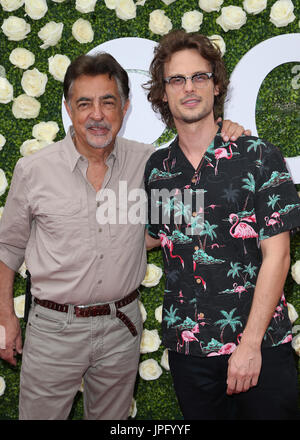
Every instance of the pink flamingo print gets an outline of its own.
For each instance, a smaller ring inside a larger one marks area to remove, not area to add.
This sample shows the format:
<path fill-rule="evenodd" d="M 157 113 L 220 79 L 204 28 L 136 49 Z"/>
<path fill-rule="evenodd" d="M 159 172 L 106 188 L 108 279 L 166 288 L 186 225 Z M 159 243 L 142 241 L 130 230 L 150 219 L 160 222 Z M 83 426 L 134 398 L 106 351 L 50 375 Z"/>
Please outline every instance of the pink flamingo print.
<path fill-rule="evenodd" d="M 239 217 L 235 214 L 230 214 L 229 219 L 229 220 L 231 224 L 235 221 L 235 222 L 230 229 L 230 235 L 234 238 L 241 238 L 243 241 L 244 253 L 247 254 L 247 253 L 245 245 L 244 240 L 250 238 L 258 238 L 258 235 L 255 231 L 251 226 L 243 222 L 239 222 Z"/>
<path fill-rule="evenodd" d="M 224 355 L 225 354 L 231 354 L 236 348 L 236 344 L 234 343 L 228 343 L 224 345 L 217 351 L 219 352 L 212 352 L 207 355 L 208 357 Z"/>
<path fill-rule="evenodd" d="M 233 284 L 234 291 L 236 294 L 237 292 L 240 299 L 240 297 L 242 292 L 247 292 L 247 290 L 244 286 L 240 285 L 239 285 L 236 283 Z"/>
<path fill-rule="evenodd" d="M 229 146 L 229 150 L 230 154 L 228 156 L 228 152 L 226 148 L 222 147 L 217 148 L 214 152 L 216 160 L 215 175 L 217 175 L 218 171 L 218 165 L 219 161 L 221 158 L 230 159 L 233 157 L 233 153 L 231 148 L 231 144 L 232 145 L 236 147 L 237 145 L 233 143 L 230 143 Z"/>
<path fill-rule="evenodd" d="M 271 215 L 271 217 L 278 220 L 279 223 L 280 221 L 282 226 L 283 224 L 283 222 L 281 218 L 280 213 L 276 211 L 277 212 L 273 212 Z"/>
<path fill-rule="evenodd" d="M 275 218 L 268 219 L 270 218 L 266 216 L 264 219 L 266 223 L 266 226 L 272 226 L 273 229 L 275 229 L 275 225 L 280 223 L 279 221 L 274 219 Z"/>
<path fill-rule="evenodd" d="M 160 235 L 160 237 L 161 245 L 164 250 L 166 256 L 167 262 L 168 260 L 167 255 L 165 250 L 165 246 L 167 246 L 169 250 L 170 256 L 172 258 L 179 258 L 183 268 L 184 268 L 184 262 L 181 256 L 177 255 L 173 255 L 173 243 L 171 239 L 169 239 L 165 233 L 161 232 Z"/>
<path fill-rule="evenodd" d="M 195 341 L 199 342 L 199 341 L 194 335 L 194 333 L 199 333 L 199 327 L 197 323 L 191 331 L 187 330 L 186 330 L 181 333 L 182 343 L 181 345 L 179 341 L 177 344 L 177 352 L 179 347 L 182 348 L 184 345 L 185 343 L 185 354 L 189 354 L 189 342 Z"/>

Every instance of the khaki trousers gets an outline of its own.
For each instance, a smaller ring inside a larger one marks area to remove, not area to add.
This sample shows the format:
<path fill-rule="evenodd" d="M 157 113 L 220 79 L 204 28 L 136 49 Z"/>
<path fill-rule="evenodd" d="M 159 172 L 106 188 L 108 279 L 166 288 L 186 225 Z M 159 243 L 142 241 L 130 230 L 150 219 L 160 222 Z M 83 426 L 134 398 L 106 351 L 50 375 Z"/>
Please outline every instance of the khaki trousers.
<path fill-rule="evenodd" d="M 116 317 L 114 304 L 110 304 L 111 310 L 111 315 L 84 318 L 75 316 L 72 306 L 67 313 L 50 310 L 35 304 L 31 308 L 29 316 L 22 358 L 19 409 L 19 420 L 54 420 L 67 419 L 72 406 L 74 398 L 84 378 L 84 418 L 91 420 L 123 420 L 128 418 L 137 372 L 140 353 L 140 341 L 142 330 L 142 322 L 137 299 L 120 310 L 127 315 L 134 324 L 138 332 L 138 336 L 133 336 L 127 327 Z"/>

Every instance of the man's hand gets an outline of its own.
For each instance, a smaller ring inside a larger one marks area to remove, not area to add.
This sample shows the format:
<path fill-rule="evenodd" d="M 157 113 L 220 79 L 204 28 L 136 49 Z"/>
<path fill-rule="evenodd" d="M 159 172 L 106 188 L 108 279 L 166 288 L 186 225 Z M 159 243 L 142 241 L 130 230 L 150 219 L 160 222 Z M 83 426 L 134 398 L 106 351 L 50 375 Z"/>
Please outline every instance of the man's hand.
<path fill-rule="evenodd" d="M 241 342 L 241 343 L 231 355 L 228 362 L 227 383 L 227 394 L 230 395 L 247 391 L 249 388 L 257 385 L 258 380 L 261 369 L 262 360 L 260 347 L 256 349 L 251 348 Z"/>
<path fill-rule="evenodd" d="M 251 130 L 247 129 L 246 131 L 243 126 L 242 126 L 237 123 L 233 122 L 230 120 L 224 120 L 223 123 L 221 118 L 218 118 L 217 122 L 221 122 L 222 122 L 222 124 L 221 136 L 222 136 L 224 142 L 226 142 L 230 140 L 233 141 L 237 140 L 241 135 L 245 135 L 250 136 L 251 134 Z"/>
<path fill-rule="evenodd" d="M 14 314 L 0 320 L 1 324 L 1 331 L 0 358 L 15 366 L 17 362 L 16 357 L 17 353 L 20 354 L 22 353 L 22 341 L 21 330 L 18 318 Z"/>

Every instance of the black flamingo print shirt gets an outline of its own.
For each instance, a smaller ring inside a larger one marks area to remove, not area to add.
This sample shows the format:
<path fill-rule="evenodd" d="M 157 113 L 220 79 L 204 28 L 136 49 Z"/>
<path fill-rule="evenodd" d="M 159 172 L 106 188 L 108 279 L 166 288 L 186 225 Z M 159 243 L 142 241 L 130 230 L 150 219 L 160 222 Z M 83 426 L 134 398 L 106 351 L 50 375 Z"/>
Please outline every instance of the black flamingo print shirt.
<path fill-rule="evenodd" d="M 164 346 L 181 353 L 199 356 L 212 356 L 232 353 L 239 342 L 249 314 L 256 282 L 262 259 L 260 241 L 285 231 L 299 230 L 300 220 L 300 200 L 279 149 L 266 141 L 255 137 L 242 136 L 235 142 L 223 143 L 219 130 L 214 140 L 208 148 L 196 171 L 187 159 L 175 139 L 170 146 L 156 151 L 147 162 L 145 173 L 145 186 L 148 196 L 148 230 L 150 235 L 161 240 L 166 280 L 164 296 L 162 329 Z M 269 347 L 291 341 L 292 335 L 286 300 L 283 292 L 265 335 L 262 346 Z"/>

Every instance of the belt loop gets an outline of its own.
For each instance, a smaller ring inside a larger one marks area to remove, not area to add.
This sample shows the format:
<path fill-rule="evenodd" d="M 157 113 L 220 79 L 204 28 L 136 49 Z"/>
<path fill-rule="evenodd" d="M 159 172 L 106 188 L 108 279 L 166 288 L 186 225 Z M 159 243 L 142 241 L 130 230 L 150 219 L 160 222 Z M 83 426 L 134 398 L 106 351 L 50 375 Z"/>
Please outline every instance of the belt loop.
<path fill-rule="evenodd" d="M 116 317 L 116 307 L 114 303 L 112 302 L 113 303 L 109 303 L 110 311 L 111 319 L 115 319 Z"/>
<path fill-rule="evenodd" d="M 67 320 L 67 324 L 71 324 L 72 320 L 73 322 L 74 314 L 74 305 L 70 304 L 68 305 Z"/>

